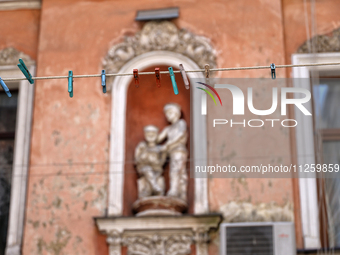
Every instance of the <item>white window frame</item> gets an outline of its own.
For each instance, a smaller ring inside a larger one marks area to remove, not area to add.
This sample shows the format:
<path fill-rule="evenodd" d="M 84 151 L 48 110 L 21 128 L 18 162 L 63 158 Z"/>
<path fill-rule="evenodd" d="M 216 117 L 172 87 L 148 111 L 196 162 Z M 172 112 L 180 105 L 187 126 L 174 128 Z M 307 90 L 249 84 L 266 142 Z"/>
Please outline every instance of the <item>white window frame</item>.
<path fill-rule="evenodd" d="M 318 205 L 316 176 L 314 172 L 314 178 L 299 178 L 300 204 L 301 210 L 302 232 L 303 232 L 304 246 L 306 249 L 319 248 L 321 247 L 320 239 Z M 295 109 L 295 117 L 299 124 L 296 128 L 297 162 L 300 165 L 315 163 L 315 156 L 305 156 L 308 155 L 314 155 L 314 142 L 313 117 L 309 118 L 303 115 L 301 111 Z M 314 63 L 336 63 L 340 62 L 340 53 L 318 53 L 314 54 L 292 54 L 292 64 L 296 65 Z M 312 70 L 320 72 L 333 71 L 340 71 L 340 65 L 335 65 L 333 66 L 303 67 L 294 67 L 292 75 L 293 78 L 303 78 L 311 80 L 312 78 L 310 74 Z M 311 91 L 310 82 L 302 81 L 298 79 L 294 79 L 294 87 L 301 87 Z M 303 105 L 308 109 L 308 111 L 312 112 L 312 100 L 311 100 Z"/>
<path fill-rule="evenodd" d="M 15 135 L 14 155 L 12 173 L 11 193 L 9 219 L 8 225 L 7 240 L 5 255 L 20 255 L 21 253 L 24 225 L 24 219 L 26 203 L 26 197 L 29 165 L 30 145 L 33 110 L 34 90 L 34 85 L 30 84 L 27 80 L 19 81 L 19 87 L 17 113 Z M 22 73 L 17 66 L 9 66 L 0 66 L 0 77 L 3 79 L 17 77 L 23 77 Z M 32 75 L 35 73 L 35 65 L 32 63 L 26 65 Z M 8 89 L 12 89 L 10 85 Z"/>

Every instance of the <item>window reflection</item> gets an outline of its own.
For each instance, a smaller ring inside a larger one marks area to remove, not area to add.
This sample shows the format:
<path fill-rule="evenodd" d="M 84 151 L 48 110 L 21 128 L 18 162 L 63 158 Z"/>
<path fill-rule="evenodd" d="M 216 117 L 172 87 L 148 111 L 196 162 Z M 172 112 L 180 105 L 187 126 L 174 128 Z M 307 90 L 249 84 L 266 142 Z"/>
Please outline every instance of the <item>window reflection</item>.
<path fill-rule="evenodd" d="M 320 146 L 322 149 L 321 155 L 322 161 L 317 163 L 334 164 L 340 164 L 340 84 L 340 78 L 320 78 L 319 84 L 313 86 L 314 112 L 314 118 L 316 133 L 319 133 L 321 140 L 317 139 L 317 142 L 321 142 Z M 325 173 L 324 176 L 325 197 L 327 209 L 329 243 L 331 247 L 340 247 L 340 174 L 329 173 Z"/>

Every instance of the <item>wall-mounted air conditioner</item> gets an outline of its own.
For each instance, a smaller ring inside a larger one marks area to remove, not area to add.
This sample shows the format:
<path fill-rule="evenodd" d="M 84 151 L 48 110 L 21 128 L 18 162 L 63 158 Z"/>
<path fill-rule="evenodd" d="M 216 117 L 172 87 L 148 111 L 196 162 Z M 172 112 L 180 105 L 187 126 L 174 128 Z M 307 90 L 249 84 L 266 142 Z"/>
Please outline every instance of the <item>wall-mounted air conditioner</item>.
<path fill-rule="evenodd" d="M 248 222 L 246 223 L 224 223 L 220 225 L 220 255 L 296 255 L 295 231 L 293 222 Z"/>

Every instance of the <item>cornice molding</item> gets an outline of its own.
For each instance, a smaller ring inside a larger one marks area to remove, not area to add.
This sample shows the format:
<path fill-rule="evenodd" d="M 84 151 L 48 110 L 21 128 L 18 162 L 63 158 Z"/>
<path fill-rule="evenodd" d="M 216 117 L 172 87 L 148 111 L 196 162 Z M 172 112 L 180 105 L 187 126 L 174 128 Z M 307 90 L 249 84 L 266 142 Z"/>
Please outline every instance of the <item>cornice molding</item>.
<path fill-rule="evenodd" d="M 41 1 L 39 0 L 17 1 L 19 0 L 6 1 L 0 0 L 0 11 L 12 10 L 25 9 L 41 9 Z"/>
<path fill-rule="evenodd" d="M 107 242 L 109 245 L 109 255 L 121 255 L 122 246 L 127 247 L 127 255 L 156 254 L 171 255 L 182 254 L 184 255 L 191 254 L 191 245 L 196 245 L 196 255 L 208 255 L 208 243 L 210 240 L 210 234 L 216 232 L 222 220 L 222 214 L 207 214 L 205 215 L 192 215 L 170 216 L 154 216 L 132 217 L 95 217 L 94 219 L 99 231 L 107 236 Z"/>
<path fill-rule="evenodd" d="M 314 53 L 335 52 L 340 52 L 340 28 L 338 28 L 334 30 L 329 34 L 325 35 L 317 35 L 312 38 L 311 39 L 306 41 L 298 48 L 297 53 Z"/>
<path fill-rule="evenodd" d="M 34 62 L 29 56 L 18 50 L 12 47 L 8 47 L 1 50 L 0 51 L 0 66 L 2 66 L 7 65 L 5 66 L 12 65 L 16 65 L 20 62 L 18 62 L 19 58 L 23 59 L 23 60 L 27 66 L 28 65 L 34 64 Z"/>

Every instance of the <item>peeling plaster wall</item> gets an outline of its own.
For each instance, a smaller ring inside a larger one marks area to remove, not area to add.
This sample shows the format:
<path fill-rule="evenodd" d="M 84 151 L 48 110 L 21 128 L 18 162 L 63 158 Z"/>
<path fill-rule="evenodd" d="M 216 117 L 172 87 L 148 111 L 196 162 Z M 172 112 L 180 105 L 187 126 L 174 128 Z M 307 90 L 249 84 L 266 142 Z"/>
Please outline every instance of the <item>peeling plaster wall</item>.
<path fill-rule="evenodd" d="M 338 14 L 338 10 L 340 5 L 339 1 L 333 0 L 329 0 L 315 1 L 315 16 L 313 15 L 311 1 L 307 1 L 305 6 L 302 1 L 298 0 L 282 0 L 283 9 L 284 31 L 286 51 L 286 58 L 287 64 L 291 63 L 291 54 L 297 53 L 297 50 L 308 38 L 306 26 L 307 25 L 309 29 L 309 37 L 312 37 L 318 34 L 319 35 L 327 34 L 340 27 L 340 18 Z M 315 26 L 312 30 L 312 18 L 313 18 Z M 306 23 L 306 14 L 308 18 L 308 22 Z M 288 69 L 289 73 L 290 75 L 290 69 Z"/>
<path fill-rule="evenodd" d="M 2 11 L 0 17 L 0 48 L 12 46 L 24 52 L 37 61 L 37 75 L 67 75 L 69 70 L 73 70 L 74 74 L 99 73 L 101 69 L 101 61 L 111 45 L 121 41 L 124 34 L 132 34 L 141 28 L 141 24 L 134 21 L 136 10 L 180 6 L 180 18 L 174 21 L 177 26 L 186 28 L 194 33 L 208 37 L 217 51 L 218 67 L 235 66 L 268 65 L 273 62 L 279 64 L 290 63 L 290 56 L 306 40 L 303 10 L 303 1 L 299 0 L 208 1 L 200 0 L 157 1 L 145 0 L 142 4 L 139 0 L 119 1 L 44 0 L 41 12 L 36 10 Z M 27 197 L 23 250 L 23 254 L 108 254 L 105 237 L 99 234 L 91 217 L 104 215 L 107 204 L 108 164 L 110 113 L 110 94 L 102 94 L 99 77 L 89 79 L 74 79 L 74 99 L 68 97 L 66 80 L 51 80 L 37 81 L 36 85 L 31 153 L 31 163 Z M 275 201 L 281 206 L 293 200 L 293 187 L 291 179 L 256 180 L 230 179 L 211 179 L 209 183 L 209 203 L 212 211 L 218 211 L 222 205 L 235 200 L 257 204 Z M 340 26 L 337 0 L 317 1 L 317 33 L 324 33 Z M 209 143 L 209 154 L 215 150 L 229 161 L 242 154 L 245 145 L 230 142 L 231 135 L 224 134 L 225 140 L 221 140 L 218 148 Z M 272 148 L 270 153 L 289 155 L 294 144 L 291 133 L 281 133 L 277 130 L 280 135 L 263 144 L 282 143 L 281 148 Z M 269 70 L 239 71 L 218 73 L 219 77 L 269 77 Z M 252 138 L 256 141 L 264 141 L 256 134 L 249 133 L 243 139 L 243 143 Z M 209 247 L 209 254 L 218 254 L 218 247 L 214 240 Z M 289 157 L 272 159 L 285 165 L 291 163 L 293 159 Z M 277 72 L 278 77 L 289 76 L 289 70 Z M 248 153 L 256 149 L 255 143 L 249 147 Z M 91 165 L 83 162 L 96 162 Z M 213 240 L 219 239 L 217 234 Z"/>
<path fill-rule="evenodd" d="M 74 79 L 74 98 L 70 98 L 67 91 L 67 80 L 48 80 L 36 82 L 31 151 L 31 164 L 28 188 L 26 217 L 23 250 L 23 254 L 51 254 L 55 255 L 70 254 L 108 254 L 106 236 L 99 234 L 92 217 L 105 215 L 107 204 L 109 158 L 110 94 L 102 94 L 99 77 L 91 79 Z M 69 70 L 73 70 L 74 74 L 100 73 L 102 59 L 106 54 L 112 40 L 119 36 L 123 28 L 130 27 L 132 23 L 118 22 L 123 17 L 131 22 L 131 17 L 117 11 L 117 3 L 111 2 L 43 1 L 40 29 L 37 72 L 38 76 L 67 74 Z"/>
<path fill-rule="evenodd" d="M 230 12 L 234 14 L 225 19 L 223 23 L 228 26 L 222 33 L 224 47 L 216 48 L 220 51 L 219 66 L 246 66 L 269 65 L 273 63 L 285 63 L 285 48 L 283 34 L 283 23 L 281 1 L 264 1 L 249 1 L 243 2 L 235 1 L 231 4 L 226 4 L 226 8 L 231 7 Z M 208 115 L 208 151 L 209 165 L 219 164 L 240 166 L 245 165 L 251 166 L 269 163 L 286 165 L 291 163 L 290 138 L 290 129 L 281 129 L 278 125 L 274 128 L 243 128 L 224 125 L 215 128 L 211 126 L 213 116 L 224 116 L 228 119 L 233 118 L 234 122 L 258 118 L 248 112 L 244 116 L 234 117 L 231 112 L 226 113 L 224 109 L 232 109 L 232 101 L 230 93 L 222 93 L 221 97 L 229 99 L 223 102 L 223 111 L 215 107 L 208 99 L 208 109 L 212 109 L 215 113 Z M 247 203 L 257 205 L 263 203 L 267 204 L 275 202 L 280 206 L 293 202 L 292 179 L 246 179 L 242 178 L 224 179 L 211 179 L 209 181 L 209 205 L 211 211 L 221 212 L 223 207 L 230 202 Z M 257 70 L 255 71 L 247 71 L 221 72 L 218 76 L 229 78 L 270 78 L 270 70 Z M 269 109 L 271 105 L 271 88 L 257 87 L 253 89 L 255 96 L 259 90 L 269 98 L 261 98 L 254 96 L 254 104 L 256 109 Z M 215 236 L 209 248 L 210 254 L 218 254 L 219 236 Z M 282 78 L 286 75 L 284 71 L 277 70 L 277 78 Z M 246 87 L 242 87 L 243 93 L 247 96 Z"/>
<path fill-rule="evenodd" d="M 105 238 L 100 236 L 94 226 L 92 216 L 97 215 L 103 215 L 106 204 L 107 192 L 107 186 L 104 178 L 95 174 L 91 175 L 78 175 L 74 172 L 79 171 L 97 173 L 101 170 L 96 167 L 63 167 L 63 171 L 71 173 L 66 175 L 62 174 L 54 176 L 31 176 L 29 198 L 27 206 L 27 215 L 26 219 L 24 253 L 29 254 L 87 254 L 89 247 L 93 249 L 93 254 L 95 254 L 96 246 L 105 243 Z M 69 251 L 65 253 L 65 247 Z"/>
<path fill-rule="evenodd" d="M 98 234 L 91 217 L 104 215 L 107 201 L 108 165 L 102 163 L 108 161 L 110 112 L 110 94 L 102 94 L 98 77 L 88 79 L 74 79 L 74 96 L 71 100 L 67 95 L 67 80 L 51 80 L 37 81 L 36 86 L 31 158 L 31 164 L 43 166 L 30 168 L 25 234 L 23 249 L 24 254 L 98 254 L 101 248 L 107 254 L 105 238 Z M 284 53 L 280 1 L 213 1 L 208 3 L 204 1 L 145 1 L 141 2 L 136 0 L 126 3 L 119 1 L 60 1 L 44 0 L 42 7 L 37 72 L 38 76 L 67 74 L 69 70 L 73 70 L 74 74 L 99 73 L 101 69 L 101 61 L 111 45 L 121 41 L 124 34 L 132 34 L 141 28 L 141 24 L 134 21 L 136 10 L 176 6 L 180 6 L 180 18 L 174 21 L 180 27 L 186 28 L 197 34 L 209 37 L 217 52 L 218 66 L 268 65 L 272 62 L 284 63 Z M 267 200 L 291 200 L 291 192 L 290 179 L 279 182 L 266 180 L 261 184 L 252 180 L 238 181 L 240 180 L 210 180 L 209 200 L 211 209 L 216 210 L 224 203 L 238 198 L 248 200 L 251 193 L 253 202 Z M 224 77 L 265 77 L 269 75 L 268 70 L 257 71 L 218 73 Z M 278 197 L 272 192 L 282 185 L 287 194 Z M 223 151 L 228 155 L 243 149 L 235 144 L 234 149 Z M 93 165 L 83 164 L 83 162 L 98 162 Z M 78 174 L 83 172 L 92 173 L 86 175 Z M 284 149 L 289 150 L 287 141 Z M 226 185 L 231 192 L 226 193 Z"/>

